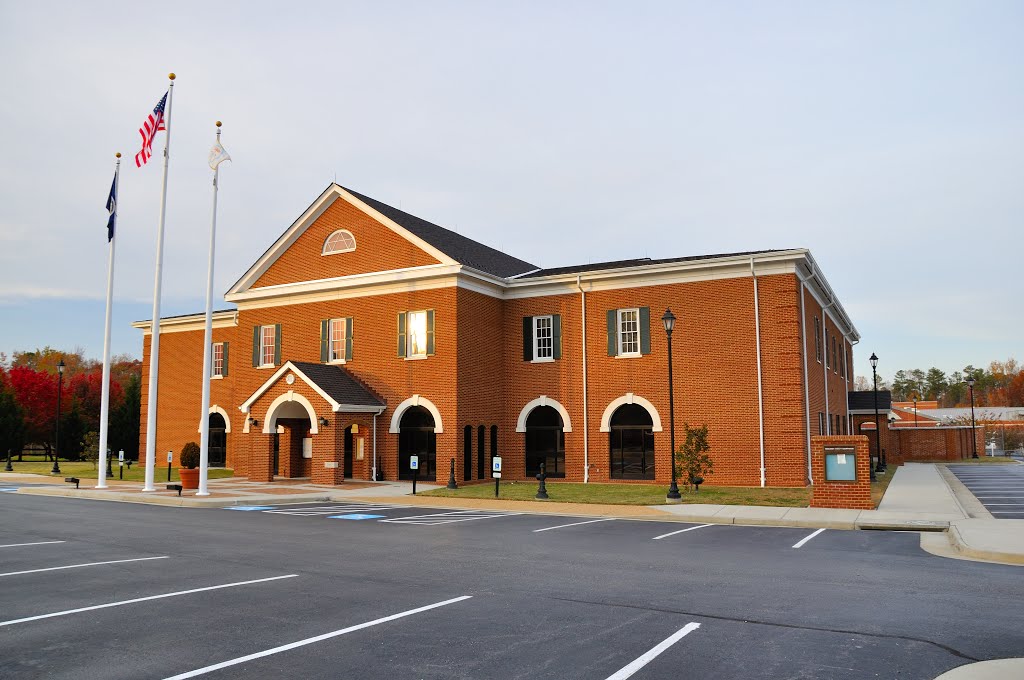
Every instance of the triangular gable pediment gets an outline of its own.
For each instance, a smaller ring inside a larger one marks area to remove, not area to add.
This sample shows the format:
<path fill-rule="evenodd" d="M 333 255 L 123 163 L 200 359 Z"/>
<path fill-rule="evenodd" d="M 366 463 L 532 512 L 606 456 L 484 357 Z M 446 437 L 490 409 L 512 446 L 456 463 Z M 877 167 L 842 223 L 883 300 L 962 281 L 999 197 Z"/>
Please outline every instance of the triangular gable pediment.
<path fill-rule="evenodd" d="M 385 405 L 382 399 L 372 392 L 340 366 L 323 366 L 287 361 L 260 386 L 253 393 L 238 409 L 244 413 L 249 413 L 253 405 L 269 390 L 288 374 L 293 374 L 321 397 L 334 412 L 368 412 L 377 413 L 383 410 Z M 320 369 L 338 372 L 352 385 L 338 385 L 336 381 L 327 381 L 320 375 L 310 375 L 312 366 L 314 370 Z M 339 401 L 336 395 L 344 394 L 350 398 Z"/>
<path fill-rule="evenodd" d="M 299 263 L 299 275 L 292 274 L 296 267 L 289 267 L 288 281 L 279 276 L 268 279 L 267 274 L 314 225 L 320 225 L 322 219 L 334 212 L 355 210 L 371 222 L 368 228 L 374 228 L 378 225 L 385 237 L 394 236 L 409 245 L 407 262 L 396 261 L 399 266 L 385 265 L 375 271 L 386 271 L 434 265 L 459 265 L 457 261 L 337 184 L 331 184 L 227 292 L 228 297 L 259 287 L 333 278 L 338 276 L 315 275 L 317 270 L 324 271 L 320 261 L 308 258 L 322 258 L 328 264 L 341 261 L 330 258 L 344 258 L 349 255 L 358 257 L 360 262 L 367 262 L 377 244 L 372 242 L 359 243 L 358 236 L 355 252 L 338 255 L 321 255 L 319 248 L 330 229 L 326 227 L 316 240 L 316 248 L 306 247 L 310 252 L 301 255 L 309 261 Z M 394 241 L 379 250 L 395 251 Z M 304 276 L 309 271 L 313 276 Z"/>

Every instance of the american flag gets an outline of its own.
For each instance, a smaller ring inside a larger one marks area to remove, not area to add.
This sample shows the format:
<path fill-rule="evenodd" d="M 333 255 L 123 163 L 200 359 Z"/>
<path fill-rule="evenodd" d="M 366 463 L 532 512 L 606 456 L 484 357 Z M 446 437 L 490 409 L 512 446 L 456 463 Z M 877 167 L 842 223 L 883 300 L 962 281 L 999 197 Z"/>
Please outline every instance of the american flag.
<path fill-rule="evenodd" d="M 151 114 L 147 117 L 139 131 L 142 138 L 142 148 L 135 156 L 136 167 L 140 167 L 146 163 L 152 155 L 152 145 L 156 133 L 165 130 L 164 119 L 164 111 L 167 98 L 166 92 Z"/>

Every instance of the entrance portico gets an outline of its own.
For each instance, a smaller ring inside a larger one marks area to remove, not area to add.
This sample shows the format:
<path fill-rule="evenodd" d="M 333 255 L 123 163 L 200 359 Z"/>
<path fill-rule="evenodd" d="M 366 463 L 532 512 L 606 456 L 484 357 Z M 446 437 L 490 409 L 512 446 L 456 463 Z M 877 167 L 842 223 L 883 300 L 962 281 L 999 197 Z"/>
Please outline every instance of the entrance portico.
<path fill-rule="evenodd" d="M 386 409 L 385 401 L 341 366 L 288 361 L 284 364 L 239 407 L 245 416 L 243 435 L 249 439 L 249 479 L 253 481 L 273 481 L 275 475 L 286 477 L 309 477 L 315 484 L 340 485 L 346 476 L 369 479 L 371 462 L 367 452 L 372 449 L 372 418 Z"/>

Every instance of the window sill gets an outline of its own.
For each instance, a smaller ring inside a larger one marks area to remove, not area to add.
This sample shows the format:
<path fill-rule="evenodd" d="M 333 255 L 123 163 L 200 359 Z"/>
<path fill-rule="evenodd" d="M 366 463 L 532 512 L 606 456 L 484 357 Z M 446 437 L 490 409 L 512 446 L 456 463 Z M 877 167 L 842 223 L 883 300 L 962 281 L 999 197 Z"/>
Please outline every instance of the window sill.
<path fill-rule="evenodd" d="M 331 360 L 326 363 L 329 365 L 343 365 L 347 363 L 347 361 L 343 359 L 339 359 L 335 360 Z"/>
<path fill-rule="evenodd" d="M 222 375 L 211 375 L 211 380 L 219 380 L 223 379 L 224 376 Z"/>
<path fill-rule="evenodd" d="M 549 357 L 545 358 L 539 358 L 531 360 L 531 363 L 551 363 L 555 361 L 556 360 L 552 357 Z"/>
<path fill-rule="evenodd" d="M 408 356 L 404 357 L 404 361 L 411 361 L 424 360 L 429 358 L 429 355 L 418 355 L 414 356 Z"/>
<path fill-rule="evenodd" d="M 269 364 L 265 365 L 262 365 L 255 367 L 260 370 L 267 369 L 273 369 L 277 368 L 277 366 L 273 364 Z"/>
<path fill-rule="evenodd" d="M 643 355 L 639 353 L 630 353 L 628 354 L 618 354 L 613 358 L 619 359 L 641 358 Z"/>

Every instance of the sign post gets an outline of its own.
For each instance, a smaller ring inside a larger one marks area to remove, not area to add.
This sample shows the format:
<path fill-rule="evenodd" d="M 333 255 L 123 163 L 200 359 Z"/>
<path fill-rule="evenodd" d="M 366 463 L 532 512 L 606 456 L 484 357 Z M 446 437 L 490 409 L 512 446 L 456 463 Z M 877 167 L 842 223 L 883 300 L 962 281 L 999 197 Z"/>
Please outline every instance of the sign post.
<path fill-rule="evenodd" d="M 499 490 L 502 466 L 502 461 L 501 457 L 492 457 L 492 476 L 495 480 L 495 497 L 499 497 Z"/>
<path fill-rule="evenodd" d="M 173 451 L 168 451 L 167 456 L 167 481 L 170 482 L 171 480 L 171 468 L 173 457 Z"/>
<path fill-rule="evenodd" d="M 124 461 L 124 451 L 120 450 L 118 454 L 119 468 L 119 479 L 123 481 Z"/>
<path fill-rule="evenodd" d="M 413 495 L 416 495 L 416 485 L 418 474 L 419 467 L 418 462 L 418 455 L 410 455 L 410 468 L 413 472 L 413 484 L 412 491 Z"/>

